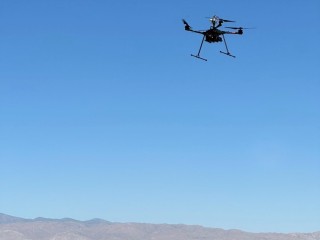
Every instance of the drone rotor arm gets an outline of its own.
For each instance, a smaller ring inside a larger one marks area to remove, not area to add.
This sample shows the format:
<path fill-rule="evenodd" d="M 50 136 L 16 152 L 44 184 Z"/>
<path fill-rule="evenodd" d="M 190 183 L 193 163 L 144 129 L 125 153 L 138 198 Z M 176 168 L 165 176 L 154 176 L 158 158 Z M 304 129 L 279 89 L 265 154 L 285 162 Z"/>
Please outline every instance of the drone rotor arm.
<path fill-rule="evenodd" d="M 194 30 L 189 30 L 189 31 L 200 34 L 205 35 L 206 31 Z"/>

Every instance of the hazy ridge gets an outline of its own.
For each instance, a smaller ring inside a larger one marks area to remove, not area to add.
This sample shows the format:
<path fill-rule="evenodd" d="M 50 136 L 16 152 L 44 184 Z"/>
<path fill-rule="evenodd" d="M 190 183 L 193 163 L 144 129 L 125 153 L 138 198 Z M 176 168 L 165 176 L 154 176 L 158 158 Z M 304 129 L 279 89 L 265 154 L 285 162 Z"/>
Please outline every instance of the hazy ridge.
<path fill-rule="evenodd" d="M 290 234 L 272 233 L 251 233 L 238 230 L 226 230 L 215 228 L 206 228 L 201 226 L 185 225 L 161 224 L 127 223 L 116 223 L 110 222 L 100 219 L 94 219 L 87 221 L 80 221 L 68 218 L 60 219 L 48 219 L 44 218 L 26 219 L 0 214 L 0 240 L 320 240 L 320 232 L 308 233 L 294 233 Z"/>

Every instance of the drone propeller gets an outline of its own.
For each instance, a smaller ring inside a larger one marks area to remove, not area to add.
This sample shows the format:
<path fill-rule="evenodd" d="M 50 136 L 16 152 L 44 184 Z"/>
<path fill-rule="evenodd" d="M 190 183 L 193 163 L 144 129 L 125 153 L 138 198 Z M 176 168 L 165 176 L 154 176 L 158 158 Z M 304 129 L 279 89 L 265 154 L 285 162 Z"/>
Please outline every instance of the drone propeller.
<path fill-rule="evenodd" d="M 227 28 L 237 30 L 250 29 L 256 29 L 254 28 L 239 27 L 224 27 Z"/>
<path fill-rule="evenodd" d="M 232 20 L 220 19 L 220 21 L 225 22 L 236 22 Z"/>
<path fill-rule="evenodd" d="M 189 30 L 192 28 L 190 26 L 185 19 L 182 19 L 182 23 L 183 22 L 185 26 L 185 30 Z"/>
<path fill-rule="evenodd" d="M 253 28 L 239 27 L 226 27 L 226 28 L 230 29 L 239 30 L 234 34 L 238 34 L 242 35 L 243 33 L 243 29 L 255 29 Z"/>
<path fill-rule="evenodd" d="M 232 20 L 223 19 L 216 16 L 212 16 L 214 17 L 205 17 L 211 21 L 216 20 L 217 20 L 222 23 L 225 22 L 236 22 Z"/>

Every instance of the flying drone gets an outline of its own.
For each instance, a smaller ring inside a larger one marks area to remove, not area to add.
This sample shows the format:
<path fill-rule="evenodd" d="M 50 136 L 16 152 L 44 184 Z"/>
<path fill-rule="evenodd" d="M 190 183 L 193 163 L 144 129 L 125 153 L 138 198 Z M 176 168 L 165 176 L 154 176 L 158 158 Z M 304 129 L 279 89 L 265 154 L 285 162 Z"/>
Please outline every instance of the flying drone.
<path fill-rule="evenodd" d="M 191 56 L 207 61 L 207 59 L 201 57 L 200 54 L 204 40 L 205 41 L 209 43 L 224 42 L 226 50 L 225 52 L 223 51 L 219 51 L 222 53 L 228 56 L 235 58 L 235 56 L 230 53 L 227 43 L 225 39 L 225 34 L 235 34 L 242 35 L 243 33 L 243 29 L 249 29 L 251 28 L 235 27 L 224 27 L 229 29 L 238 30 L 234 32 L 222 30 L 218 29 L 223 25 L 223 23 L 235 22 L 235 21 L 223 19 L 215 15 L 215 16 L 209 18 L 211 25 L 210 29 L 202 31 L 200 30 L 193 30 L 190 25 L 189 25 L 185 19 L 182 19 L 183 22 L 185 26 L 185 30 L 203 35 L 202 41 L 198 52 L 197 55 L 195 55 L 191 54 Z"/>

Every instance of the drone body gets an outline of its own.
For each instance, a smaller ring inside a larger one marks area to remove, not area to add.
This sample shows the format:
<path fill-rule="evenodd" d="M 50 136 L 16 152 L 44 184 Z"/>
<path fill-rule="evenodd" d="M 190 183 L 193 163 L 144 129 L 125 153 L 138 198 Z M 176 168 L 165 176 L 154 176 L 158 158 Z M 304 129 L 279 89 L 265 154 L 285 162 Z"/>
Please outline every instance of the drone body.
<path fill-rule="evenodd" d="M 235 34 L 242 35 L 245 28 L 241 27 L 225 27 L 227 28 L 236 30 L 238 30 L 234 32 L 222 30 L 219 29 L 225 21 L 226 22 L 234 22 L 234 21 L 222 19 L 216 16 L 213 16 L 213 17 L 209 19 L 211 23 L 211 25 L 210 29 L 204 31 L 194 30 L 192 29 L 188 23 L 184 19 L 182 20 L 185 26 L 185 30 L 203 35 L 202 41 L 197 55 L 195 55 L 191 54 L 191 56 L 207 61 L 208 60 L 201 57 L 200 58 L 200 54 L 202 47 L 204 41 L 205 41 L 209 43 L 224 42 L 226 48 L 226 52 L 220 51 L 222 53 L 235 58 L 235 56 L 230 53 L 225 39 L 225 34 Z"/>

